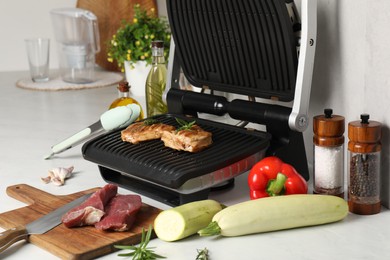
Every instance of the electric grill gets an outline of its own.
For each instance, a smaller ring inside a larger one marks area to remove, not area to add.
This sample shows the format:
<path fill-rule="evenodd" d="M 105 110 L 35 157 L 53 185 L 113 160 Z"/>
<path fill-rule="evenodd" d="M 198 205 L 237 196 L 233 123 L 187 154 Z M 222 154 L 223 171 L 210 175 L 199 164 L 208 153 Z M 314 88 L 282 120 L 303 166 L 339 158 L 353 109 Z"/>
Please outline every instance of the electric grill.
<path fill-rule="evenodd" d="M 196 120 L 196 124 L 213 134 L 213 144 L 203 151 L 196 153 L 178 151 L 165 147 L 160 139 L 134 144 L 121 141 L 121 129 L 102 135 L 84 144 L 82 149 L 84 158 L 97 164 L 104 180 L 135 191 L 171 205 L 176 205 L 207 198 L 211 190 L 233 186 L 235 177 L 247 171 L 264 156 L 275 155 L 295 166 L 305 179 L 309 179 L 309 175 L 302 133 L 307 127 L 308 121 L 307 113 L 310 93 L 316 38 L 316 0 L 301 0 L 301 21 L 293 0 L 167 0 L 167 10 L 172 33 L 172 37 L 168 67 L 166 99 L 169 113 L 152 117 L 160 122 L 177 126 L 176 117 L 188 121 Z M 200 113 L 218 116 L 227 115 L 242 122 L 239 126 L 216 122 L 199 117 Z M 200 92 L 180 89 L 179 80 L 181 70 L 193 87 L 201 89 Z M 265 126 L 266 132 L 245 127 L 248 122 Z M 224 96 L 213 95 L 214 91 L 229 93 L 238 97 L 230 101 Z M 212 91 L 206 95 L 206 89 Z"/>

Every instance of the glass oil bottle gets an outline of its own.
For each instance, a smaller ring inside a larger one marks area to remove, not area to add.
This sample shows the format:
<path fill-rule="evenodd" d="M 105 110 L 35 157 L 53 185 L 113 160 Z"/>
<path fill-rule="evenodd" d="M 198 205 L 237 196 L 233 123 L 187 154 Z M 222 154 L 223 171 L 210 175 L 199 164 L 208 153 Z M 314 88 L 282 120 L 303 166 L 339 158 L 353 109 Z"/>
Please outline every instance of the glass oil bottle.
<path fill-rule="evenodd" d="M 164 48 L 163 41 L 152 41 L 152 67 L 147 77 L 145 89 L 147 116 L 149 117 L 160 114 L 164 114 L 168 112 L 167 106 L 163 99 L 163 94 L 165 90 L 166 86 L 166 81 L 167 71 L 165 63 L 164 52 Z"/>
<path fill-rule="evenodd" d="M 117 88 L 118 90 L 118 98 L 113 101 L 109 108 L 110 109 L 120 106 L 125 106 L 131 104 L 138 104 L 141 108 L 140 116 L 138 117 L 136 121 L 144 119 L 143 110 L 141 106 L 138 101 L 137 101 L 131 97 L 130 96 L 130 87 L 128 83 L 129 82 L 124 81 L 119 83 Z"/>

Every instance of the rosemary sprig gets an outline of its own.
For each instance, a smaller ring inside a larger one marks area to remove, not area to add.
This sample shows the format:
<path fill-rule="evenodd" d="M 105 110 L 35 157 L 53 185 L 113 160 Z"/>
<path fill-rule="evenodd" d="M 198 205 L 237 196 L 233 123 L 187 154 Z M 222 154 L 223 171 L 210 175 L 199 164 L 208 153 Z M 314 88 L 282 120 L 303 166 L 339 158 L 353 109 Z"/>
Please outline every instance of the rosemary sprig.
<path fill-rule="evenodd" d="M 160 258 L 166 258 L 164 257 L 154 253 L 153 248 L 155 247 L 147 247 L 148 244 L 150 240 L 152 232 L 152 226 L 150 225 L 146 234 L 144 229 L 142 229 L 142 235 L 140 244 L 138 246 L 114 245 L 115 248 L 122 249 L 133 250 L 132 252 L 123 254 L 118 254 L 118 256 L 120 256 L 127 257 L 132 256 L 132 260 L 154 260 Z"/>
<path fill-rule="evenodd" d="M 197 122 L 195 121 L 188 122 L 179 118 L 175 118 L 180 127 L 177 130 L 176 128 L 176 132 L 178 132 L 184 130 L 189 130 L 193 127 L 192 126 Z"/>
<path fill-rule="evenodd" d="M 209 258 L 208 249 L 206 248 L 202 249 L 197 249 L 198 254 L 196 260 L 208 260 Z"/>
<path fill-rule="evenodd" d="M 159 123 L 158 120 L 150 118 L 149 119 L 145 119 L 143 122 L 144 125 L 152 125 L 158 123 Z"/>

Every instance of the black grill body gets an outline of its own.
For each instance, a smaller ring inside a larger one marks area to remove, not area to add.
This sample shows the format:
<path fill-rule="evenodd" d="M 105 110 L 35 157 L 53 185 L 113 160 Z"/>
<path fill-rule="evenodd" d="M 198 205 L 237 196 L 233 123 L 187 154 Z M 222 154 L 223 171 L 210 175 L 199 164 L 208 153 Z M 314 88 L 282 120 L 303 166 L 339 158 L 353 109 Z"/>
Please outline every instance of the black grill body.
<path fill-rule="evenodd" d="M 213 135 L 213 144 L 205 150 L 195 154 L 177 151 L 165 147 L 160 140 L 148 141 L 135 145 L 122 141 L 120 137 L 120 129 L 100 136 L 86 143 L 82 149 L 84 158 L 98 164 L 102 176 L 107 182 L 111 182 L 161 201 L 170 205 L 177 205 L 196 200 L 206 199 L 211 190 L 217 190 L 223 187 L 232 187 L 236 176 L 248 171 L 255 163 L 265 156 L 274 155 L 291 164 L 308 180 L 309 175 L 302 133 L 306 124 L 305 116 L 301 114 L 308 102 L 297 108 L 288 105 L 296 98 L 297 92 L 296 82 L 301 82 L 304 87 L 298 89 L 299 93 L 305 93 L 306 97 L 297 96 L 299 100 L 306 100 L 310 97 L 311 71 L 305 80 L 297 80 L 297 76 L 304 77 L 304 73 L 299 74 L 300 54 L 300 20 L 297 14 L 293 0 L 167 0 L 167 10 L 172 33 L 172 37 L 168 68 L 167 83 L 168 92 L 166 96 L 169 114 L 156 116 L 159 121 L 176 126 L 175 117 L 194 121 Z M 200 112 L 219 116 L 228 115 L 233 119 L 264 125 L 266 132 L 223 124 L 199 118 Z M 193 92 L 181 89 L 179 85 L 181 70 L 192 86 L 201 90 Z M 214 95 L 216 91 L 247 96 L 247 99 L 239 99 L 229 100 L 222 96 Z M 309 59 L 302 59 L 303 63 L 311 65 L 314 58 L 314 47 L 312 43 Z M 316 7 L 313 1 L 302 0 L 306 6 Z M 303 119 L 303 128 L 296 124 L 296 118 Z"/>
<path fill-rule="evenodd" d="M 107 181 L 116 183 L 126 188 L 136 189 L 142 193 L 153 188 L 155 192 L 150 192 L 149 196 L 162 200 L 169 205 L 181 204 L 193 200 L 195 194 L 198 199 L 207 197 L 208 191 L 214 187 L 230 183 L 238 175 L 250 169 L 250 167 L 264 156 L 269 144 L 270 137 L 267 133 L 224 124 L 202 119 L 189 119 L 181 115 L 167 114 L 153 117 L 160 122 L 178 127 L 176 117 L 185 120 L 196 120 L 196 124 L 212 134 L 213 144 L 201 152 L 193 153 L 178 151 L 165 147 L 161 140 L 154 140 L 133 144 L 121 141 L 121 129 L 100 136 L 86 143 L 82 148 L 84 158 L 100 165 L 100 169 L 103 177 Z"/>

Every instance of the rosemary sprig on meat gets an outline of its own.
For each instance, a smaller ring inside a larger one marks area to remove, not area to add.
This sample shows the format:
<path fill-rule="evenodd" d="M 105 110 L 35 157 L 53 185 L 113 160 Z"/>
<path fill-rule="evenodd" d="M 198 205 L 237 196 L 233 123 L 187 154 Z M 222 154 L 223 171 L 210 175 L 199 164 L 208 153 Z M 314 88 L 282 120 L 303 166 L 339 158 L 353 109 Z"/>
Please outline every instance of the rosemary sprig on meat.
<path fill-rule="evenodd" d="M 176 133 L 177 132 L 184 130 L 191 130 L 192 126 L 197 122 L 195 121 L 188 122 L 184 120 L 179 118 L 175 118 L 180 127 L 176 129 Z"/>
<path fill-rule="evenodd" d="M 153 247 L 147 247 L 148 244 L 150 240 L 152 232 L 152 226 L 150 225 L 146 234 L 144 229 L 142 229 L 142 235 L 140 244 L 138 246 L 134 246 L 128 245 L 130 246 L 122 245 L 114 245 L 115 248 L 122 249 L 133 250 L 132 252 L 123 254 L 118 254 L 118 256 L 128 257 L 132 256 L 132 260 L 152 260 L 166 258 L 164 257 L 154 253 Z"/>
<path fill-rule="evenodd" d="M 149 118 L 150 119 L 145 119 L 143 122 L 144 125 L 151 125 L 159 123 L 159 121 L 158 120 Z"/>

